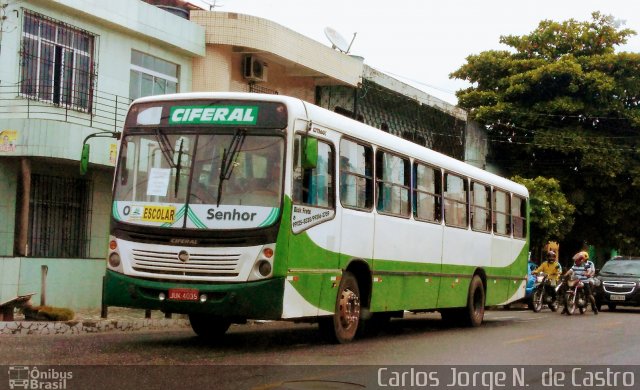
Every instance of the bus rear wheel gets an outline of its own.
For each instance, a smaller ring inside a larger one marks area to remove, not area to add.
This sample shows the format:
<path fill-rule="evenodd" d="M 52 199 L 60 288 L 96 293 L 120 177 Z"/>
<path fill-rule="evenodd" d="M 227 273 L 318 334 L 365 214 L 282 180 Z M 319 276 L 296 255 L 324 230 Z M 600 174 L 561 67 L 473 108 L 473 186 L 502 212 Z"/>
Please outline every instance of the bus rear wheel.
<path fill-rule="evenodd" d="M 355 277 L 352 273 L 347 271 L 342 275 L 336 300 L 335 310 L 332 319 L 333 330 L 331 337 L 334 341 L 342 344 L 351 342 L 355 336 L 361 324 L 360 313 L 361 309 L 360 294 L 358 283 Z M 329 321 L 323 323 L 326 330 Z"/>
<path fill-rule="evenodd" d="M 210 340 L 223 336 L 231 325 L 230 321 L 220 316 L 205 314 L 189 314 L 190 324 L 193 330 L 199 337 Z"/>
<path fill-rule="evenodd" d="M 481 279 L 478 275 L 474 275 L 470 284 L 469 289 L 467 303 L 464 313 L 464 321 L 467 326 L 476 327 L 481 325 L 484 317 L 485 303 L 485 295 L 484 286 Z"/>

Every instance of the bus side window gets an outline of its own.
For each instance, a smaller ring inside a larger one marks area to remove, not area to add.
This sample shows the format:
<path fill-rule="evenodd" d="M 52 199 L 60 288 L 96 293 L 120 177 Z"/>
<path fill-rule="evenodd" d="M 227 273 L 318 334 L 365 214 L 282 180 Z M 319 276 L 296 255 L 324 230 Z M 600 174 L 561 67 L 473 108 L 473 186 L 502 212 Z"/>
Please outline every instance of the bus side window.
<path fill-rule="evenodd" d="M 526 199 L 514 195 L 512 199 L 512 204 L 513 234 L 515 238 L 526 238 L 527 233 L 526 214 Z"/>
<path fill-rule="evenodd" d="M 368 210 L 373 206 L 373 178 L 372 174 L 373 170 L 373 152 L 371 147 L 358 144 L 350 140 L 344 139 L 340 143 L 340 167 L 339 188 L 341 204 L 345 207 Z"/>
<path fill-rule="evenodd" d="M 409 206 L 410 172 L 408 159 L 402 158 L 383 151 L 378 151 L 376 157 L 376 168 L 377 172 L 376 176 L 378 200 L 377 201 L 377 210 L 381 212 L 401 216 L 409 216 L 410 209 Z"/>
<path fill-rule="evenodd" d="M 414 186 L 413 190 L 414 194 L 414 219 L 439 223 L 441 220 L 442 195 L 441 180 L 442 175 L 440 170 L 418 163 L 414 163 Z"/>
<path fill-rule="evenodd" d="M 491 232 L 491 194 L 489 186 L 476 182 L 472 182 L 471 187 L 471 223 L 472 229 L 476 231 L 487 232 Z"/>
<path fill-rule="evenodd" d="M 301 141 L 302 137 L 298 135 L 295 140 L 294 150 L 293 195 L 294 203 L 312 206 L 334 208 L 334 153 L 331 145 L 318 139 L 318 156 L 317 163 L 315 168 L 302 168 L 301 163 Z"/>
<path fill-rule="evenodd" d="M 510 216 L 510 201 L 509 194 L 502 190 L 494 189 L 493 224 L 494 222 L 493 229 L 494 233 L 501 235 L 510 235 L 511 231 Z"/>
<path fill-rule="evenodd" d="M 445 221 L 446 225 L 466 228 L 468 225 L 468 199 L 467 194 L 468 188 L 467 179 L 460 176 L 449 173 L 445 173 L 445 178 L 444 207 Z"/>

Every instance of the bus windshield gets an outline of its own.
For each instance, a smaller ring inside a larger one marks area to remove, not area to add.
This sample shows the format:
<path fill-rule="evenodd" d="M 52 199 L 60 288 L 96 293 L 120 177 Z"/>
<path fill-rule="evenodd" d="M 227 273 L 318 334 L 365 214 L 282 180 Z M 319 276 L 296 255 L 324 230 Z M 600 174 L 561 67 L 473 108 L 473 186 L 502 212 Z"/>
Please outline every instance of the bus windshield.
<path fill-rule="evenodd" d="M 115 185 L 113 215 L 116 220 L 134 224 L 174 228 L 215 229 L 241 229 L 267 226 L 273 223 L 279 212 L 282 197 L 284 138 L 280 136 L 251 134 L 240 128 L 231 133 L 227 130 L 224 134 L 201 131 L 188 133 L 174 129 L 160 128 L 142 133 L 131 133 L 123 138 Z"/>

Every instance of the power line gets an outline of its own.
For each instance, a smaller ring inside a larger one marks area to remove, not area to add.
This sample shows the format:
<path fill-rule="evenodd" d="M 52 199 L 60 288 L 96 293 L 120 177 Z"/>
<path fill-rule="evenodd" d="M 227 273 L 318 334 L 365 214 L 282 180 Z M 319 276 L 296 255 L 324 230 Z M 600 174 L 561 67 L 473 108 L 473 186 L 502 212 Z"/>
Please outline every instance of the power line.
<path fill-rule="evenodd" d="M 455 96 L 455 91 L 445 89 L 441 87 L 439 87 L 420 81 L 401 75 L 385 70 L 382 71 L 386 74 L 387 74 L 404 79 L 413 83 L 420 85 L 425 86 L 429 88 L 437 90 L 444 93 L 450 94 L 454 96 Z"/>

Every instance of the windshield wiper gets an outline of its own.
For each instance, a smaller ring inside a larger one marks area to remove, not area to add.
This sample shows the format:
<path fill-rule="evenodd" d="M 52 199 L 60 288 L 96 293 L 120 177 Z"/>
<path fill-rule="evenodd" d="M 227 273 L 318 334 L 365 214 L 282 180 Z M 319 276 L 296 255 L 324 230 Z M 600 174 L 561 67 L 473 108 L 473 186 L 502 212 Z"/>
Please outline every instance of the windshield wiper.
<path fill-rule="evenodd" d="M 176 166 L 175 167 L 176 171 L 175 175 L 176 173 L 174 184 L 174 198 L 177 198 L 179 187 L 180 180 L 181 162 L 183 152 L 183 148 L 184 138 L 181 138 Z"/>
<path fill-rule="evenodd" d="M 180 181 L 181 161 L 183 152 L 183 148 L 184 138 L 181 139 L 178 155 L 178 160 L 176 164 L 173 159 L 174 155 L 174 151 L 171 147 L 170 143 L 166 134 L 161 133 L 159 129 L 156 129 L 155 135 L 163 155 L 170 167 L 176 169 L 175 175 L 174 188 L 174 197 L 177 197 L 179 186 Z"/>
<path fill-rule="evenodd" d="M 221 201 L 222 189 L 224 181 L 230 178 L 235 166 L 235 161 L 246 137 L 246 130 L 238 128 L 234 133 L 233 137 L 228 147 L 223 150 L 223 153 L 220 170 L 218 186 L 217 203 L 217 207 L 219 207 Z"/>
<path fill-rule="evenodd" d="M 176 164 L 173 161 L 173 153 L 172 155 L 173 150 L 171 149 L 170 144 L 168 138 L 165 134 L 161 133 L 159 129 L 156 129 L 155 135 L 159 145 L 161 151 L 167 162 L 171 168 L 176 168 Z"/>

